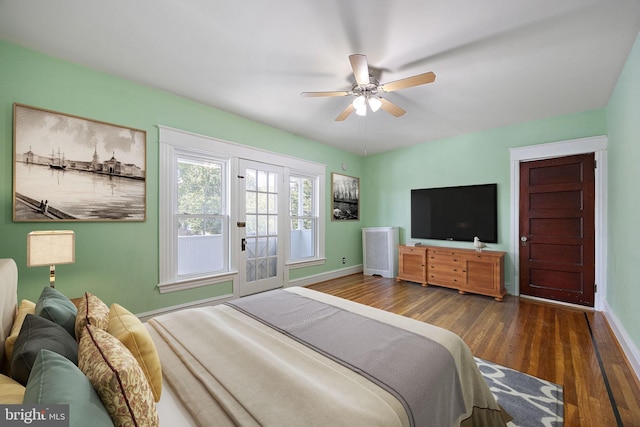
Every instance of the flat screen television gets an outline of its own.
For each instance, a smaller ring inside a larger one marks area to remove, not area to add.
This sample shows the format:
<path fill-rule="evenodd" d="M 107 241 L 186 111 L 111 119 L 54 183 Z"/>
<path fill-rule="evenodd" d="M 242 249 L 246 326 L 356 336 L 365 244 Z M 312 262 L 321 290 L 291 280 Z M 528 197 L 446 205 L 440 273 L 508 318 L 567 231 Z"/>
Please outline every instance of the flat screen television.
<path fill-rule="evenodd" d="M 497 184 L 473 185 L 436 188 L 415 189 L 411 190 L 411 237 L 417 239 L 427 239 L 472 242 L 476 235 L 482 242 L 491 243 L 497 243 Z"/>

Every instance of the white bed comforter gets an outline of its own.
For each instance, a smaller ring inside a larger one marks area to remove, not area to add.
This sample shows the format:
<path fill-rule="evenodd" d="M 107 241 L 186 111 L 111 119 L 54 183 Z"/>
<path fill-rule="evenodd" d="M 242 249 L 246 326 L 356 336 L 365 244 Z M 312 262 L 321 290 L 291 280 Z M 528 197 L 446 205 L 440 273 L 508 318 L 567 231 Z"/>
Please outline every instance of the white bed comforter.
<path fill-rule="evenodd" d="M 197 308 L 160 316 L 147 323 L 159 352 L 165 378 L 199 425 L 284 426 L 409 426 L 409 419 L 403 406 L 394 396 L 362 376 L 231 307 L 220 305 L 213 307 Z M 447 348 L 455 361 L 459 376 L 463 382 L 465 413 L 452 425 L 505 426 L 502 414 L 479 371 L 468 348 L 457 335 L 437 327 L 304 288 L 290 288 L 287 290 L 426 336 Z M 406 369 L 429 369 L 427 365 Z"/>

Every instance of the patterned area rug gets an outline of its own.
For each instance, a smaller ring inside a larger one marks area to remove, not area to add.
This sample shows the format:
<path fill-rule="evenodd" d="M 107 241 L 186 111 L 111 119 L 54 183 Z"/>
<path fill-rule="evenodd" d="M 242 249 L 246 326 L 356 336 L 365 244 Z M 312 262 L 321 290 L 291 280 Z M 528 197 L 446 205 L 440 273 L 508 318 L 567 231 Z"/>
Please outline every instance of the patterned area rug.
<path fill-rule="evenodd" d="M 508 426 L 527 427 L 543 426 L 548 427 L 563 427 L 563 390 L 561 386 L 475 357 L 480 370 L 488 384 L 497 401 L 514 419 Z"/>

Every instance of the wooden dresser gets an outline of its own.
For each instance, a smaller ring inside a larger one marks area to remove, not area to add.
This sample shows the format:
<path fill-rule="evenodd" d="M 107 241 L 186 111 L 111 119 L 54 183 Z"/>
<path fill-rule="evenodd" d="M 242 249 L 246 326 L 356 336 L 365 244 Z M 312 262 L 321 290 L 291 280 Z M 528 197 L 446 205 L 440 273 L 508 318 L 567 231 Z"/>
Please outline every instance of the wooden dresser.
<path fill-rule="evenodd" d="M 453 249 L 429 247 L 427 251 L 427 283 L 456 289 L 460 289 L 463 279 L 463 266 L 462 255 Z"/>
<path fill-rule="evenodd" d="M 426 246 L 411 246 L 399 245 L 399 273 L 396 279 L 416 282 L 426 286 L 430 284 L 456 289 L 462 294 L 469 292 L 494 297 L 497 301 L 501 301 L 506 293 L 504 282 L 504 262 L 505 252 L 485 250 L 481 252 L 470 249 L 466 249 Z"/>

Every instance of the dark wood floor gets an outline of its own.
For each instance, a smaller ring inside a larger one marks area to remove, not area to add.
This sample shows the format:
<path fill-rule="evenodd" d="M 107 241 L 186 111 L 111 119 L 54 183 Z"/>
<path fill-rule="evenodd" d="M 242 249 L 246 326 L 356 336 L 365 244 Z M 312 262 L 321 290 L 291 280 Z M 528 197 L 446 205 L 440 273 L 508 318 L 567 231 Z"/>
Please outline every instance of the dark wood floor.
<path fill-rule="evenodd" d="M 466 342 L 475 356 L 539 377 L 563 386 L 564 390 L 565 426 L 599 427 L 620 426 L 640 426 L 640 383 L 629 366 L 603 314 L 599 312 L 587 311 L 510 296 L 505 297 L 504 302 L 496 302 L 493 298 L 470 294 L 460 295 L 457 291 L 433 286 L 423 288 L 419 284 L 357 274 L 308 286 L 310 288 L 433 324 L 455 332 Z"/>

